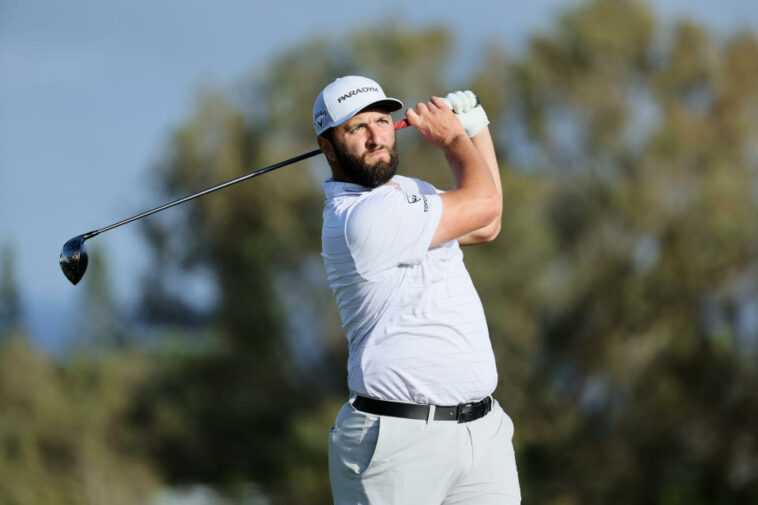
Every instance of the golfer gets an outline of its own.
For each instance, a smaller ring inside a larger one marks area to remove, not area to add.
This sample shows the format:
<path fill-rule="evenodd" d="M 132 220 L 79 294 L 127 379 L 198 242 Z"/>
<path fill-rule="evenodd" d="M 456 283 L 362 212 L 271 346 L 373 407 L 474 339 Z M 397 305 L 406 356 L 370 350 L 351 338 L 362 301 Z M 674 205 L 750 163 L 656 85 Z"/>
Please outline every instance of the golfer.
<path fill-rule="evenodd" d="M 379 83 L 361 76 L 345 76 L 326 86 L 316 100 L 312 114 L 318 142 L 330 165 L 333 176 L 323 183 L 326 196 L 322 237 L 323 258 L 349 345 L 348 371 L 349 401 L 343 406 L 330 433 L 329 472 L 335 505 L 381 505 L 517 504 L 521 500 L 512 442 L 513 424 L 492 396 L 497 382 L 497 372 L 482 305 L 463 262 L 460 246 L 491 241 L 499 234 L 502 206 L 498 167 L 485 113 L 471 92 L 455 92 L 408 109 L 405 118 L 427 144 L 443 151 L 456 186 L 444 193 L 425 181 L 397 175 L 398 158 L 392 112 L 403 108 L 401 101 L 386 97 Z"/>

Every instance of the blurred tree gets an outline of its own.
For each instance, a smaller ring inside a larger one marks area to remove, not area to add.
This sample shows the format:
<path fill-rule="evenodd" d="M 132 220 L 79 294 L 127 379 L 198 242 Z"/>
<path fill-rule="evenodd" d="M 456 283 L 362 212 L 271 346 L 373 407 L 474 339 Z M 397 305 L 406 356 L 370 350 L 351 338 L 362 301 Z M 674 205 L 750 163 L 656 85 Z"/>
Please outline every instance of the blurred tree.
<path fill-rule="evenodd" d="M 10 245 L 6 243 L 0 249 L 0 340 L 14 330 L 19 328 L 21 324 L 22 313 L 21 304 L 21 297 L 16 277 L 13 251 Z"/>
<path fill-rule="evenodd" d="M 83 284 L 84 290 L 84 296 L 81 301 L 81 305 L 77 311 L 78 317 L 74 327 L 75 334 L 71 336 L 73 353 L 90 352 L 95 353 L 127 345 L 130 339 L 127 322 L 114 296 L 105 259 L 107 255 L 105 251 L 95 246 L 89 256 L 88 280 Z"/>
<path fill-rule="evenodd" d="M 723 46 L 715 43 L 703 28 L 687 21 L 677 24 L 668 39 L 656 37 L 662 28 L 644 3 L 622 0 L 593 1 L 565 13 L 553 31 L 534 37 L 527 55 L 513 68 L 517 85 L 511 113 L 531 152 L 517 160 L 551 184 L 541 213 L 553 248 L 531 283 L 538 302 L 527 311 L 538 324 L 523 389 L 530 400 L 513 404 L 515 416 L 527 420 L 518 435 L 525 495 L 535 502 L 694 503 L 746 503 L 756 499 L 758 467 L 751 463 L 758 453 L 756 430 L 750 427 L 756 408 L 756 328 L 740 326 L 739 314 L 754 313 L 755 257 L 758 236 L 751 222 L 756 210 L 754 195 L 757 90 L 754 34 L 740 34 Z M 750 349 L 736 344 L 750 340 Z"/>
<path fill-rule="evenodd" d="M 144 503 L 157 489 L 158 476 L 146 456 L 138 432 L 125 417 L 135 386 L 144 376 L 145 357 L 124 352 L 97 360 L 79 359 L 60 364 L 33 348 L 25 336 L 18 334 L 0 345 L 0 476 L 0 503 L 17 505 L 90 503 L 95 504 L 123 504 Z"/>
<path fill-rule="evenodd" d="M 483 51 L 480 67 L 454 84 L 475 90 L 486 108 L 500 155 L 504 193 L 503 232 L 491 245 L 465 249 L 466 260 L 485 306 L 500 374 L 497 397 L 516 422 L 515 444 L 525 503 L 722 504 L 758 502 L 758 232 L 753 225 L 758 199 L 758 37 L 749 31 L 718 40 L 691 20 L 663 26 L 647 4 L 630 0 L 592 0 L 564 12 L 550 29 L 535 35 L 524 53 L 514 57 L 495 44 Z M 104 254 L 92 254 L 76 352 L 58 361 L 33 349 L 20 326 L 21 304 L 10 247 L 0 251 L 0 504 L 148 503 L 159 485 L 205 482 L 232 496 L 249 496 L 252 482 L 276 503 L 330 503 L 326 456 L 327 430 L 345 396 L 345 342 L 319 256 L 323 196 L 318 183 L 329 174 L 325 161 L 318 159 L 276 172 L 142 222 L 152 250 L 152 268 L 145 278 L 141 314 L 155 328 L 153 346 L 141 351 L 123 344 L 131 338 L 109 284 Z M 174 133 L 157 171 L 161 194 L 179 197 L 315 147 L 310 115 L 315 94 L 336 76 L 353 73 L 377 77 L 389 94 L 406 100 L 406 105 L 446 91 L 453 41 L 445 29 L 419 29 L 392 20 L 338 39 L 315 39 L 286 50 L 236 92 L 203 89 L 191 114 Z M 399 133 L 401 171 L 448 189 L 451 179 L 444 158 L 407 130 Z"/>
<path fill-rule="evenodd" d="M 534 36 L 526 51 L 515 59 L 496 45 L 483 52 L 481 68 L 455 85 L 475 89 L 486 107 L 500 156 L 504 193 L 503 232 L 493 244 L 465 250 L 466 260 L 485 306 L 501 377 L 497 395 L 516 422 L 515 440 L 525 503 L 750 503 L 758 500 L 758 442 L 753 420 L 758 412 L 758 344 L 757 233 L 753 226 L 758 163 L 758 38 L 747 32 L 718 42 L 697 24 L 685 20 L 670 28 L 661 24 L 647 4 L 631 0 L 593 0 L 563 13 L 552 28 Z M 344 396 L 345 344 L 318 254 L 323 196 L 317 184 L 329 173 L 323 160 L 284 169 L 145 223 L 156 261 L 145 284 L 144 313 L 154 324 L 169 325 L 163 334 L 200 331 L 208 337 L 204 346 L 162 349 L 130 412 L 170 483 L 205 481 L 232 489 L 253 480 L 283 503 L 329 503 L 325 431 Z M 158 170 L 162 193 L 179 197 L 314 147 L 310 113 L 315 94 L 336 76 L 355 73 L 377 77 L 388 94 L 407 99 L 406 106 L 448 89 L 443 75 L 454 43 L 443 29 L 422 30 L 391 22 L 335 41 L 321 39 L 297 46 L 279 56 L 238 94 L 209 90 L 202 93 L 191 117 L 176 131 Z M 402 171 L 448 189 L 451 181 L 444 158 L 406 131 L 398 133 Z M 201 272 L 215 287 L 212 303 L 200 304 L 184 280 Z"/>

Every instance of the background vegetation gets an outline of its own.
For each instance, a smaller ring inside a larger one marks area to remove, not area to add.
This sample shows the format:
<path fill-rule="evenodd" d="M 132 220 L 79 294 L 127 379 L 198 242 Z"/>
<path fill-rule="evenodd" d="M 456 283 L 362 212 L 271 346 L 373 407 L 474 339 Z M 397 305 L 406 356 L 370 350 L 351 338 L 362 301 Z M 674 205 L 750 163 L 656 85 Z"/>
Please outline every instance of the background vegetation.
<path fill-rule="evenodd" d="M 466 249 L 466 261 L 485 305 L 501 378 L 495 395 L 516 422 L 515 446 L 525 504 L 729 504 L 758 502 L 758 235 L 754 220 L 758 196 L 758 35 L 746 31 L 720 40 L 690 21 L 664 26 L 646 4 L 629 0 L 593 0 L 562 14 L 546 32 L 535 34 L 522 54 L 510 55 L 498 45 L 488 48 L 472 72 L 449 68 L 454 42 L 444 29 L 413 30 L 399 22 L 384 23 L 343 38 L 311 40 L 283 53 L 234 90 L 204 89 L 187 120 L 175 130 L 155 171 L 165 197 L 181 196 L 308 150 L 315 144 L 309 115 L 315 94 L 336 76 L 355 72 L 376 77 L 388 93 L 412 103 L 454 89 L 474 89 L 487 109 L 498 150 L 505 196 L 503 231 L 494 244 Z M 324 161 L 290 167 L 144 222 L 152 256 L 140 307 L 128 311 L 112 301 L 104 255 L 92 252 L 75 344 L 64 356 L 50 357 L 32 346 L 20 320 L 22 299 L 13 275 L 13 251 L 5 247 L 0 258 L 0 502 L 10 504 L 176 503 L 170 490 L 195 489 L 209 503 L 330 504 L 326 459 L 327 432 L 345 396 L 346 345 L 319 255 Z M 398 132 L 402 172 L 447 187 L 451 181 L 442 156 L 423 145 L 411 131 Z M 213 303 L 198 303 L 192 279 L 207 279 Z"/>

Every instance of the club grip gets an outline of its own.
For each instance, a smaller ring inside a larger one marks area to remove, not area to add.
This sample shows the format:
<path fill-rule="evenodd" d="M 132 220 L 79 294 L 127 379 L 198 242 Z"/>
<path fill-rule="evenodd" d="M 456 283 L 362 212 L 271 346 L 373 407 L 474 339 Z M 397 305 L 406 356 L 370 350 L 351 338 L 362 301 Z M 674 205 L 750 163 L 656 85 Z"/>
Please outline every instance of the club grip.
<path fill-rule="evenodd" d="M 403 120 L 396 121 L 394 124 L 394 130 L 398 130 L 406 128 L 410 126 L 406 119 L 401 119 Z M 477 95 L 476 97 L 476 102 L 475 107 L 480 105 L 479 97 Z"/>

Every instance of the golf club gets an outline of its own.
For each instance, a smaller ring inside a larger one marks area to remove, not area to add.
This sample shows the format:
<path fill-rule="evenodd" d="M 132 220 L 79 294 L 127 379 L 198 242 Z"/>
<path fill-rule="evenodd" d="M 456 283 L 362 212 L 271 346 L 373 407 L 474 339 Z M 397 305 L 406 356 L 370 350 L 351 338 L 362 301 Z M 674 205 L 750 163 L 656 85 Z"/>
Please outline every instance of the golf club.
<path fill-rule="evenodd" d="M 320 154 L 320 148 L 311 151 L 252 172 L 237 178 L 171 202 L 102 228 L 79 235 L 67 241 L 64 245 L 60 254 L 59 263 L 64 274 L 71 283 L 76 285 L 85 274 L 88 263 L 88 257 L 84 242 L 89 239 L 112 229 L 194 199 L 207 194 L 227 187 L 268 172 Z M 404 119 L 394 123 L 395 130 L 399 130 L 409 126 L 408 122 Z"/>

